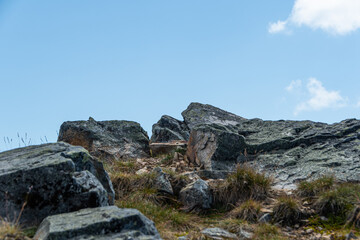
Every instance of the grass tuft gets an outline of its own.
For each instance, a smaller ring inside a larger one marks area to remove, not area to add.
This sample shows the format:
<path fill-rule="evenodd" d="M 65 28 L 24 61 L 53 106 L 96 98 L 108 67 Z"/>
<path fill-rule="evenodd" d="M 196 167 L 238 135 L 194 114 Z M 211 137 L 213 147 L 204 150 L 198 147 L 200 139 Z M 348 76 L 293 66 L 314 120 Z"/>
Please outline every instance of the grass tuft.
<path fill-rule="evenodd" d="M 278 197 L 278 201 L 275 205 L 273 209 L 273 221 L 277 223 L 279 223 L 283 225 L 292 225 L 296 223 L 300 220 L 302 213 L 300 209 L 299 202 L 298 204 L 297 200 L 292 197 L 288 196 L 283 196 L 279 198 Z"/>
<path fill-rule="evenodd" d="M 258 200 L 262 200 L 266 198 L 269 194 L 271 187 L 272 183 L 272 179 L 268 177 L 261 173 L 256 172 L 255 170 L 245 165 L 238 165 L 235 172 L 229 175 L 225 181 L 217 185 L 214 190 L 214 195 L 215 201 L 217 205 L 229 206 L 234 205 L 239 201 L 244 201 L 249 199 Z"/>
<path fill-rule="evenodd" d="M 352 212 L 355 207 L 359 195 L 360 189 L 360 184 L 352 184 L 348 183 L 346 184 L 341 184 L 337 186 L 333 189 L 325 192 L 321 194 L 317 200 L 314 205 L 318 213 L 327 217 L 336 216 L 340 217 L 345 222 L 347 216 Z"/>
<path fill-rule="evenodd" d="M 300 197 L 314 197 L 321 193 L 333 188 L 333 187 L 335 183 L 335 177 L 333 176 L 326 176 L 326 175 L 312 181 L 305 181 L 301 182 L 298 184 L 297 193 Z"/>
<path fill-rule="evenodd" d="M 254 234 L 252 239 L 261 240 L 286 240 L 286 238 L 282 236 L 280 231 L 279 228 L 273 225 L 267 224 L 259 224 L 255 230 Z"/>
<path fill-rule="evenodd" d="M 253 223 L 257 222 L 258 219 L 260 215 L 261 205 L 260 203 L 255 201 L 251 199 L 249 199 L 241 204 L 241 205 L 237 207 L 230 212 L 230 216 L 235 217 L 233 218 L 244 220 Z"/>

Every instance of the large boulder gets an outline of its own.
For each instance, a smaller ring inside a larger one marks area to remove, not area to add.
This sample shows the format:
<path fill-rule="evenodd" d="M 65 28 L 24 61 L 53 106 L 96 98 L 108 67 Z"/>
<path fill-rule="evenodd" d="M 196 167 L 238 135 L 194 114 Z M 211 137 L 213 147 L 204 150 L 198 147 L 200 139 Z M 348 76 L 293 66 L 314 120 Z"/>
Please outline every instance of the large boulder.
<path fill-rule="evenodd" d="M 36 224 L 49 215 L 79 210 L 83 208 L 106 206 L 114 203 L 114 198 L 115 194 L 110 180 L 108 175 L 104 169 L 102 163 L 93 158 L 84 148 L 72 146 L 66 143 L 53 143 L 16 149 L 0 153 L 0 216 L 12 220 L 18 217 L 25 202 L 26 206 L 21 214 L 20 223 L 27 225 Z"/>
<path fill-rule="evenodd" d="M 41 240 L 54 240 L 67 239 L 78 240 L 101 239 L 105 240 L 116 239 L 133 239 L 154 240 L 161 239 L 159 234 L 155 227 L 154 223 L 137 210 L 135 209 L 121 209 L 113 206 L 88 209 L 83 209 L 79 211 L 50 216 L 43 220 L 36 233 L 34 239 Z"/>
<path fill-rule="evenodd" d="M 234 167 L 239 162 L 238 158 L 240 153 L 244 151 L 245 147 L 245 138 L 237 133 L 230 130 L 226 127 L 218 124 L 212 124 L 210 125 L 198 125 L 192 130 L 188 144 L 187 152 L 188 160 L 203 169 L 210 171 L 227 170 L 231 171 Z"/>
<path fill-rule="evenodd" d="M 151 142 L 157 142 L 155 143 L 166 142 L 170 142 L 175 140 L 186 141 L 190 138 L 189 137 L 190 131 L 185 123 L 174 118 L 166 115 L 165 115 L 161 117 L 161 118 L 157 123 L 152 126 L 152 131 Z"/>
<path fill-rule="evenodd" d="M 208 124 L 216 124 L 229 127 L 227 128 L 237 125 L 241 121 L 246 119 L 231 113 L 218 108 L 207 104 L 203 104 L 194 102 L 189 105 L 186 110 L 182 112 L 182 114 L 185 123 L 191 131 L 195 126 L 199 125 Z"/>
<path fill-rule="evenodd" d="M 63 141 L 74 145 L 81 146 L 88 150 L 92 155 L 102 160 L 114 160 L 132 158 L 136 158 L 149 157 L 150 153 L 149 146 L 149 139 L 147 133 L 138 123 L 130 121 L 95 121 L 92 117 L 87 121 L 71 121 L 65 122 L 61 125 L 59 134 L 58 141 Z"/>
<path fill-rule="evenodd" d="M 205 181 L 201 179 L 199 179 L 189 184 L 184 188 L 180 191 L 179 196 L 180 196 L 180 200 L 184 205 L 185 209 L 189 211 L 196 210 L 207 209 L 211 208 L 211 206 L 213 202 L 213 196 L 211 192 L 209 184 Z"/>
<path fill-rule="evenodd" d="M 309 121 L 264 121 L 260 119 L 246 119 L 211 106 L 197 103 L 192 103 L 182 114 L 187 125 L 191 131 L 187 152 L 188 159 L 208 174 L 214 176 L 232 170 L 237 163 L 246 163 L 261 171 L 273 176 L 277 187 L 290 189 L 295 188 L 297 182 L 307 179 L 316 178 L 322 175 L 331 174 L 341 181 L 360 181 L 360 121 L 355 119 L 345 120 L 339 123 L 332 124 L 320 123 Z"/>

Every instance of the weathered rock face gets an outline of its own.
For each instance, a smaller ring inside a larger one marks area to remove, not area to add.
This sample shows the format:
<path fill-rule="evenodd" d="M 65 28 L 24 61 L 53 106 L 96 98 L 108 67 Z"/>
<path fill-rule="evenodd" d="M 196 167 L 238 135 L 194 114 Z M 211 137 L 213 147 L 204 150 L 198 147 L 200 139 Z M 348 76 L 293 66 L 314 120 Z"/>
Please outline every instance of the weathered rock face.
<path fill-rule="evenodd" d="M 185 123 L 178 120 L 172 117 L 165 115 L 161 117 L 161 118 L 157 123 L 153 125 L 152 129 L 152 133 L 151 142 L 169 142 L 175 140 L 180 140 L 187 141 L 189 138 L 190 131 L 189 130 Z"/>
<path fill-rule="evenodd" d="M 50 216 L 43 220 L 36 233 L 34 239 L 41 240 L 47 240 L 70 239 L 76 240 L 95 239 L 149 239 L 150 240 L 161 239 L 159 234 L 155 227 L 153 222 L 146 217 L 136 209 L 121 209 L 114 206 L 104 207 L 80 210 L 80 211 Z"/>
<path fill-rule="evenodd" d="M 15 219 L 18 215 L 24 202 L 28 203 L 27 204 L 19 221 L 26 225 L 36 224 L 49 215 L 77 210 L 83 208 L 105 206 L 114 203 L 114 191 L 108 175 L 105 171 L 102 164 L 92 157 L 84 148 L 72 146 L 66 143 L 56 143 L 26 147 L 0 153 L 0 217 L 10 217 L 10 220 Z"/>
<path fill-rule="evenodd" d="M 155 186 L 154 186 L 159 192 L 168 194 L 173 195 L 173 191 L 169 178 L 168 174 L 164 173 L 160 167 L 155 167 L 152 172 L 154 173 L 155 177 Z"/>
<path fill-rule="evenodd" d="M 264 171 L 275 177 L 277 187 L 284 188 L 294 188 L 296 182 L 326 174 L 332 174 L 341 181 L 360 181 L 360 121 L 355 119 L 346 120 L 339 123 L 331 124 L 319 123 L 308 121 L 264 121 L 260 119 L 246 119 L 210 106 L 197 103 L 192 103 L 182 114 L 191 132 L 188 144 L 187 154 L 190 161 L 208 172 L 230 171 L 238 163 L 246 162 L 260 171 Z"/>
<path fill-rule="evenodd" d="M 147 134 L 138 123 L 129 121 L 100 121 L 98 122 L 91 118 L 87 121 L 73 121 L 65 122 L 61 125 L 59 134 L 58 141 L 63 141 L 74 145 L 81 146 L 88 150 L 93 156 L 106 160 L 114 160 L 132 158 L 148 157 L 150 153 L 149 146 L 149 139 Z"/>
<path fill-rule="evenodd" d="M 238 134 L 229 130 L 224 126 L 216 124 L 210 125 L 199 125 L 192 130 L 188 144 L 187 155 L 189 160 L 204 169 L 213 171 L 214 170 L 232 170 L 233 167 L 238 161 L 239 154 L 245 149 L 245 138 Z"/>
<path fill-rule="evenodd" d="M 185 123 L 191 131 L 195 126 L 199 125 L 208 124 L 216 124 L 229 127 L 230 128 L 236 125 L 239 121 L 246 120 L 246 119 L 236 115 L 223 110 L 210 105 L 198 103 L 191 103 L 186 110 L 182 112 L 182 114 Z"/>
<path fill-rule="evenodd" d="M 241 156 L 241 160 L 248 161 L 259 170 L 263 170 L 273 174 L 277 181 L 278 186 L 284 188 L 295 188 L 294 183 L 306 179 L 320 176 L 326 174 L 334 174 L 337 179 L 344 181 L 360 181 L 360 121 L 353 119 L 346 120 L 332 125 L 307 121 L 264 121 L 256 119 L 242 122 L 238 125 L 239 133 L 245 136 L 246 148 L 246 154 Z"/>
<path fill-rule="evenodd" d="M 179 196 L 180 196 L 180 200 L 188 210 L 199 209 L 209 209 L 211 206 L 213 202 L 213 197 L 209 186 L 207 182 L 201 179 L 199 179 L 191 183 L 181 190 Z"/>

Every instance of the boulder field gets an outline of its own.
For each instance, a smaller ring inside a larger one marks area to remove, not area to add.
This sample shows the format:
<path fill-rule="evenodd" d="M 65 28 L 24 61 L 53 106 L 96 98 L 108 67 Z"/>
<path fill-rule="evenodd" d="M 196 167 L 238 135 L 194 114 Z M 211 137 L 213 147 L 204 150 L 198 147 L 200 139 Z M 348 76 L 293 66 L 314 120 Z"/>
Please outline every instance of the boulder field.
<path fill-rule="evenodd" d="M 155 186 L 157 193 L 167 196 L 177 197 L 186 211 L 211 208 L 214 203 L 214 197 L 210 183 L 215 179 L 223 179 L 235 170 L 237 165 L 244 164 L 273 178 L 275 187 L 286 190 L 295 188 L 298 182 L 317 178 L 324 175 L 331 175 L 341 182 L 360 182 L 360 120 L 350 119 L 338 123 L 330 124 L 307 121 L 267 121 L 259 119 L 247 119 L 212 106 L 198 103 L 191 103 L 186 110 L 182 112 L 183 121 L 165 115 L 153 126 L 151 140 L 139 123 L 128 121 L 96 121 L 91 118 L 87 121 L 71 121 L 63 123 L 60 128 L 58 142 L 16 149 L 0 153 L 0 217 L 9 221 L 18 219 L 22 226 L 36 226 L 41 223 L 33 239 L 161 239 L 153 222 L 134 209 L 121 209 L 114 206 L 115 194 L 109 175 L 104 169 L 103 162 L 110 163 L 132 159 L 143 168 L 134 170 L 131 174 L 148 174 Z M 182 175 L 175 186 L 173 176 L 155 165 L 147 168 L 146 163 L 152 162 L 154 155 L 167 156 L 161 161 L 172 161 L 175 165 L 174 169 Z M 217 228 L 210 228 L 202 232 L 207 236 L 224 236 L 228 239 L 234 238 L 231 234 Z"/>

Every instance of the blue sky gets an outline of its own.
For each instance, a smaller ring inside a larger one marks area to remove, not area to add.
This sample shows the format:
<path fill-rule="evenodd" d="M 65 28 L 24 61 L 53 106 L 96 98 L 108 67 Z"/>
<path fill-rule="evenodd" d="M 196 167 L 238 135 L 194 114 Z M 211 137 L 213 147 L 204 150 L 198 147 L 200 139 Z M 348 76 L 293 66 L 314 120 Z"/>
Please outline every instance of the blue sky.
<path fill-rule="evenodd" d="M 247 118 L 260 118 L 269 120 L 290 119 L 297 120 L 306 119 L 331 123 L 348 118 L 360 118 L 360 66 L 360 3 L 356 0 L 309 0 L 285 1 L 281 0 L 227 1 L 204 0 L 192 1 L 139 0 L 135 1 L 51 0 L 0 0 L 0 151 L 18 146 L 17 132 L 23 139 L 26 133 L 33 143 L 41 143 L 40 138 L 56 141 L 58 130 L 62 122 L 70 120 L 84 120 L 91 116 L 97 120 L 132 120 L 140 123 L 151 135 L 151 127 L 164 113 L 181 119 L 180 113 L 193 101 L 211 104 Z M 4 144 L 4 136 L 14 140 L 12 144 Z"/>

